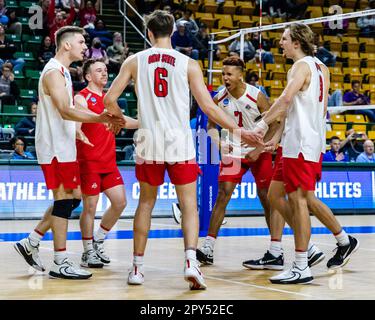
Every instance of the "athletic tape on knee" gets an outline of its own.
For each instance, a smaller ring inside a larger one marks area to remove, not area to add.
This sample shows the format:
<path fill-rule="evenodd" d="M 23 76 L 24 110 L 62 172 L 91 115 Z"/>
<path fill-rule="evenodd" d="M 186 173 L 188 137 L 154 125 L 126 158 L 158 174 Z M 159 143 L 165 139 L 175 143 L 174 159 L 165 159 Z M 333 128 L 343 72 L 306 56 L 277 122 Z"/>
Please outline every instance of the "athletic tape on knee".
<path fill-rule="evenodd" d="M 63 199 L 65 200 L 60 200 L 54 201 L 54 207 L 53 205 L 52 215 L 58 217 L 62 218 L 67 219 L 71 216 L 73 205 L 73 199 Z"/>
<path fill-rule="evenodd" d="M 73 201 L 72 210 L 73 211 L 77 208 L 78 208 L 81 202 L 81 199 L 75 199 L 74 197 Z"/>

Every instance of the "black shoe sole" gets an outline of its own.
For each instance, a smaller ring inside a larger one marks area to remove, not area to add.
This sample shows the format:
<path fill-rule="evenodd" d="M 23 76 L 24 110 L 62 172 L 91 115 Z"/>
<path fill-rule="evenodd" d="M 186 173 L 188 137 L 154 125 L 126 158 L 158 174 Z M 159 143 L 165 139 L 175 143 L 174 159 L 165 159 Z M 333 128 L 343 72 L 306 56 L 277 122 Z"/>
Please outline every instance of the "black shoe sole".
<path fill-rule="evenodd" d="M 50 277 L 53 278 L 65 279 L 74 280 L 83 280 L 88 279 L 93 276 L 91 275 L 93 274 L 86 276 L 68 276 L 58 273 L 56 273 L 52 271 L 50 271 L 49 274 Z"/>
<path fill-rule="evenodd" d="M 104 264 L 110 264 L 110 260 L 106 260 L 100 257 L 99 256 L 100 261 Z"/>
<path fill-rule="evenodd" d="M 91 264 L 86 265 L 88 266 L 81 264 L 79 265 L 84 268 L 88 268 L 99 269 L 104 267 L 104 264 L 99 265 Z"/>
<path fill-rule="evenodd" d="M 275 280 L 273 280 L 269 279 L 271 283 L 276 284 L 308 284 L 312 282 L 313 281 L 313 277 L 306 277 L 308 278 L 299 279 L 291 281 Z"/>
<path fill-rule="evenodd" d="M 27 264 L 35 269 L 35 270 L 40 271 L 45 271 L 45 269 L 39 269 L 36 267 L 35 266 L 36 264 L 32 258 L 32 256 L 27 254 L 24 249 L 23 246 L 18 243 L 15 243 L 14 246 L 15 250 L 23 257 Z"/>
<path fill-rule="evenodd" d="M 253 270 L 273 270 L 280 271 L 284 269 L 284 266 L 282 265 L 274 265 L 276 266 L 270 265 L 252 265 L 243 263 L 242 265 L 246 268 Z"/>
<path fill-rule="evenodd" d="M 206 255 L 198 249 L 196 251 L 196 256 L 198 261 L 204 264 L 209 265 L 213 265 L 213 259 L 207 259 Z"/>
<path fill-rule="evenodd" d="M 355 239 L 357 242 L 356 246 L 354 248 L 343 261 L 344 262 L 339 265 L 335 265 L 329 266 L 327 264 L 327 268 L 331 270 L 333 270 L 341 268 L 346 265 L 349 261 L 353 253 L 354 253 L 358 250 L 359 246 L 359 241 L 356 239 Z"/>

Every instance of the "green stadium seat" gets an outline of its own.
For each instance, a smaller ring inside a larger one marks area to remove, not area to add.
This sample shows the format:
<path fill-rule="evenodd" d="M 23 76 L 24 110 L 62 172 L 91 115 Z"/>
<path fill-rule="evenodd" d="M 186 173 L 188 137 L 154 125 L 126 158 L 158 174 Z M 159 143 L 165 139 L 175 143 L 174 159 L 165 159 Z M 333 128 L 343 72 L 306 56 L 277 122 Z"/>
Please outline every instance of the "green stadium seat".
<path fill-rule="evenodd" d="M 37 62 L 32 53 L 30 52 L 16 52 L 14 55 L 15 58 L 21 58 L 25 60 L 25 65 L 26 69 L 28 67 L 34 68 L 37 66 Z"/>
<path fill-rule="evenodd" d="M 15 77 L 15 81 L 19 88 L 24 88 L 26 84 L 26 80 L 25 76 L 24 76 L 22 71 L 18 70 L 13 70 L 14 75 Z"/>
<path fill-rule="evenodd" d="M 42 36 L 38 35 L 35 36 L 29 36 L 27 41 L 26 43 L 24 39 L 24 45 L 25 51 L 32 52 L 35 57 L 37 56 L 38 52 L 42 42 Z"/>
<path fill-rule="evenodd" d="M 28 89 L 33 90 L 37 90 L 38 88 L 38 84 L 41 73 L 41 71 L 28 69 L 27 71 L 26 69 L 27 87 Z"/>
<path fill-rule="evenodd" d="M 3 105 L 2 110 L 3 113 L 18 115 L 21 115 L 28 114 L 28 108 L 27 106 Z M 14 125 L 19 122 L 22 117 L 23 116 L 12 116 L 8 115 L 6 116 L 2 116 L 3 118 L 2 120 L 3 124 L 7 124 Z"/>
<path fill-rule="evenodd" d="M 11 34 L 7 34 L 6 37 L 7 38 L 13 41 L 18 51 L 21 51 L 22 49 L 22 43 L 21 36 L 19 35 Z"/>
<path fill-rule="evenodd" d="M 6 8 L 8 9 L 12 9 L 10 8 L 14 9 L 19 8 L 19 6 L 17 2 L 17 1 L 8 0 L 6 3 Z"/>
<path fill-rule="evenodd" d="M 20 96 L 21 104 L 25 105 L 29 105 L 37 96 L 38 95 L 36 90 L 25 89 L 21 89 L 20 92 Z"/>

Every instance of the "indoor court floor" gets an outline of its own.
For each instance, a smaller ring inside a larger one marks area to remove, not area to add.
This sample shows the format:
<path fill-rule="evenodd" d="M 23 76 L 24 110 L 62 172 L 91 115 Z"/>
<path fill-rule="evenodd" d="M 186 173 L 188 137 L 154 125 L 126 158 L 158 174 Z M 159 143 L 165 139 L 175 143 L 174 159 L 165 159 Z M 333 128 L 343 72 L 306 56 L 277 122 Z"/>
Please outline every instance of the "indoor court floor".
<path fill-rule="evenodd" d="M 223 228 L 215 246 L 214 266 L 201 266 L 209 289 L 203 291 L 189 291 L 187 282 L 183 281 L 183 265 L 184 259 L 182 234 L 179 225 L 175 224 L 173 218 L 154 218 L 145 256 L 145 282 L 143 286 L 129 286 L 126 281 L 132 258 L 132 219 L 121 219 L 108 236 L 105 247 L 112 260 L 110 264 L 102 269 L 92 269 L 93 275 L 89 280 L 72 280 L 50 279 L 47 274 L 53 257 L 51 235 L 47 234 L 40 247 L 41 257 L 48 271 L 40 273 L 29 267 L 13 248 L 14 242 L 28 235 L 38 221 L 28 220 L 0 221 L 0 299 L 122 299 L 163 300 L 186 299 L 202 300 L 253 299 L 313 300 L 324 299 L 375 299 L 375 217 L 371 215 L 355 216 L 337 216 L 347 232 L 360 239 L 360 247 L 345 267 L 334 272 L 327 270 L 326 263 L 334 253 L 336 239 L 312 217 L 313 232 L 312 239 L 327 256 L 323 262 L 312 268 L 314 282 L 309 285 L 272 285 L 267 278 L 281 271 L 258 271 L 245 269 L 242 265 L 242 261 L 261 257 L 269 246 L 269 237 L 263 217 L 231 217 Z M 74 262 L 79 263 L 82 251 L 78 220 L 71 220 L 69 224 L 68 253 Z M 293 238 L 290 234 L 284 236 L 283 243 L 286 265 L 290 266 L 293 256 Z M 95 220 L 96 227 L 100 220 Z M 198 244 L 202 244 L 202 236 Z"/>

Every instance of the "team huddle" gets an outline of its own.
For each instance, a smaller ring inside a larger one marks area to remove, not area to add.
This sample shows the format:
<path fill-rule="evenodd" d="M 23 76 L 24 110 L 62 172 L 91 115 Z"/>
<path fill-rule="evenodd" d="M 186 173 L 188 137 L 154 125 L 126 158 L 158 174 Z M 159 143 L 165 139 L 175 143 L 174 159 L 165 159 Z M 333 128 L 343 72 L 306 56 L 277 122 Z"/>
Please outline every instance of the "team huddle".
<path fill-rule="evenodd" d="M 212 264 L 215 240 L 224 219 L 226 207 L 236 186 L 250 168 L 254 176 L 271 237 L 270 248 L 261 259 L 244 261 L 243 266 L 252 269 L 284 270 L 284 261 L 281 240 L 285 222 L 293 229 L 295 242 L 295 260 L 290 269 L 270 278 L 271 283 L 284 284 L 310 283 L 313 279 L 310 268 L 325 259 L 324 253 L 310 241 L 311 227 L 309 212 L 313 213 L 337 238 L 337 252 L 327 263 L 327 268 L 339 268 L 346 264 L 359 245 L 358 239 L 346 234 L 328 207 L 314 196 L 315 184 L 320 179 L 322 154 L 325 150 L 325 121 L 329 82 L 329 69 L 315 57 L 312 44 L 313 32 L 304 24 L 293 24 L 285 29 L 280 44 L 285 56 L 293 60 L 294 64 L 289 72 L 287 85 L 280 97 L 271 106 L 260 90 L 243 81 L 244 62 L 240 58 L 231 57 L 224 59 L 222 72 L 224 88 L 212 99 L 205 85 L 201 68 L 197 62 L 174 50 L 171 44 L 174 22 L 173 16 L 158 9 L 146 17 L 146 27 L 152 47 L 127 58 L 107 93 L 103 91 L 108 79 L 107 69 L 102 61 L 88 60 L 82 69 L 88 86 L 74 97 L 68 65 L 84 58 L 86 47 L 82 29 L 75 27 L 63 27 L 56 32 L 57 54 L 44 68 L 39 81 L 39 101 L 36 131 L 36 151 L 48 188 L 53 191 L 54 202 L 31 234 L 15 244 L 15 248 L 29 265 L 40 271 L 46 270 L 39 256 L 39 243 L 49 229 L 53 231 L 54 260 L 49 272 L 50 277 L 68 279 L 88 279 L 93 275 L 87 268 L 101 268 L 111 261 L 104 247 L 105 237 L 118 220 L 126 205 L 124 183 L 116 164 L 115 136 L 122 128 L 137 129 L 136 160 L 135 173 L 140 185 L 140 196 L 134 219 L 133 264 L 128 276 L 128 285 L 140 285 L 144 283 L 144 257 L 158 186 L 163 184 L 166 170 L 175 187 L 181 211 L 185 253 L 184 277 L 192 290 L 207 288 L 199 263 Z M 196 154 L 190 127 L 190 91 L 209 120 L 208 128 L 210 135 L 221 151 L 218 195 L 211 218 L 208 234 L 202 246 L 198 250 L 199 220 L 197 212 L 196 183 L 200 170 L 195 158 Z M 74 265 L 68 257 L 66 250 L 68 219 L 83 199 L 83 211 L 80 217 L 83 251 L 80 267 Z M 138 120 L 124 116 L 117 101 L 131 80 L 134 80 L 138 101 Z M 105 193 L 111 204 L 102 217 L 99 228 L 94 232 L 94 220 L 100 192 Z M 221 139 L 216 125 L 228 133 L 228 139 Z M 277 156 L 273 165 L 271 153 L 277 149 Z"/>

